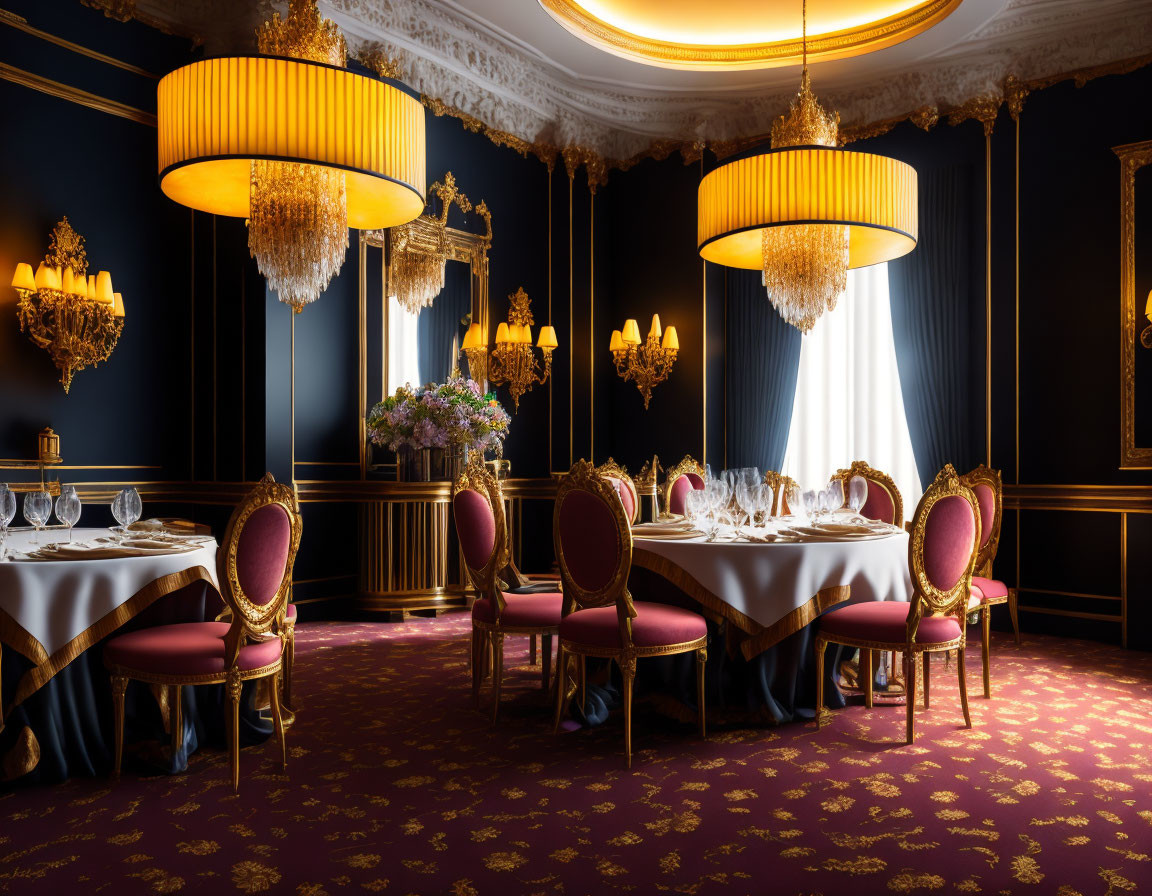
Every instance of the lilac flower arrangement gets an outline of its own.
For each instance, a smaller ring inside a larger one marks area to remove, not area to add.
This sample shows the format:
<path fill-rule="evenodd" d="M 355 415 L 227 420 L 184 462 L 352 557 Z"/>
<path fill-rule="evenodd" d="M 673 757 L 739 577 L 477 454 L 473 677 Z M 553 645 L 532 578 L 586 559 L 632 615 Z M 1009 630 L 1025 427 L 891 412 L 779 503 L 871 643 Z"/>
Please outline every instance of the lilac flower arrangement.
<path fill-rule="evenodd" d="M 460 377 L 450 379 L 442 384 L 429 384 L 417 387 L 406 385 L 397 389 L 395 393 L 373 407 L 367 419 L 367 429 L 371 441 L 392 450 L 465 447 L 483 452 L 493 450 L 500 454 L 511 419 L 492 393 L 485 394 L 478 383 L 471 379 Z"/>

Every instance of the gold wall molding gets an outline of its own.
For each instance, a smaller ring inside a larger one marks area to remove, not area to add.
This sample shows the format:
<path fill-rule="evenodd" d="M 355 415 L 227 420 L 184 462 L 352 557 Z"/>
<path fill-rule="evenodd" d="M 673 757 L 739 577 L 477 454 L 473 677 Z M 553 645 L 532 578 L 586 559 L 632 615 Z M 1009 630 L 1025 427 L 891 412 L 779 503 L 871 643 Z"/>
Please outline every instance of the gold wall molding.
<path fill-rule="evenodd" d="M 1007 510 L 1043 510 L 1091 512 L 1152 513 L 1152 485 L 1037 484 L 1022 485 L 1016 484 L 1004 484 L 1003 506 Z"/>
<path fill-rule="evenodd" d="M 0 61 L 0 78 L 35 90 L 62 99 L 155 128 L 157 124 L 156 116 L 142 110 L 24 70 Z"/>
<path fill-rule="evenodd" d="M 1136 211 L 1135 178 L 1137 171 L 1152 163 L 1152 140 L 1112 147 L 1121 162 L 1121 415 L 1122 416 L 1120 469 L 1152 469 L 1152 447 L 1140 447 L 1135 444 L 1135 382 L 1137 298 L 1135 293 L 1136 257 Z M 1152 382 L 1146 385 L 1152 390 Z"/>
<path fill-rule="evenodd" d="M 30 35 L 64 48 L 76 53 L 150 79 L 159 80 L 159 75 L 140 67 L 57 36 L 28 24 L 27 20 L 7 10 L 0 8 L 0 24 L 7 25 Z"/>

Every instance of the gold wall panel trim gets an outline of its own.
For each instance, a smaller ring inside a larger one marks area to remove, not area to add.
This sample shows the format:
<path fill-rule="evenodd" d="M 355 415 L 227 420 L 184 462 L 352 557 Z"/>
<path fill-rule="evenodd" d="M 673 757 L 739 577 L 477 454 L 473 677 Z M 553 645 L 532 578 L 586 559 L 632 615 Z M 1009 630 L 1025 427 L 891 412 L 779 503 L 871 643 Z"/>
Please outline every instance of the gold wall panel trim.
<path fill-rule="evenodd" d="M 1122 615 L 1108 614 L 1102 614 L 1086 612 L 1065 610 L 1057 608 L 1041 607 L 1030 605 L 1018 604 L 1018 611 L 1049 615 L 1116 623 L 1123 625 L 1125 621 Z"/>
<path fill-rule="evenodd" d="M 1124 485 L 1120 486 L 1102 485 L 1075 485 L 1053 484 L 1023 485 L 1005 484 L 1003 503 L 1005 509 L 1024 510 L 1045 510 L 1093 512 L 1152 513 L 1152 486 Z"/>
<path fill-rule="evenodd" d="M 804 43 L 798 36 L 776 41 L 742 44 L 688 44 L 648 37 L 629 31 L 591 14 L 573 0 L 540 0 L 541 5 L 564 28 L 579 38 L 618 56 L 665 68 L 725 71 L 778 67 L 799 62 L 805 52 Z M 899 43 L 923 32 L 948 16 L 959 6 L 961 0 L 928 0 L 891 16 L 852 27 L 807 37 L 806 55 L 813 63 L 852 57 Z"/>
<path fill-rule="evenodd" d="M 992 318 L 992 186 L 991 133 L 986 129 L 985 138 L 986 188 L 985 194 L 986 208 L 986 240 L 985 343 L 986 456 L 986 465 L 992 468 Z"/>
<path fill-rule="evenodd" d="M 0 61 L 0 78 L 41 92 L 46 94 L 155 128 L 157 124 L 156 116 L 139 109 L 21 69 Z"/>
<path fill-rule="evenodd" d="M 1112 147 L 1121 162 L 1121 344 L 1120 384 L 1121 388 L 1121 469 L 1152 469 L 1152 447 L 1140 447 L 1135 444 L 1135 358 L 1137 338 L 1136 321 L 1139 313 L 1135 291 L 1135 240 L 1136 222 L 1135 177 L 1138 170 L 1152 163 L 1152 140 Z"/>
<path fill-rule="evenodd" d="M 111 56 L 104 54 L 27 24 L 27 20 L 5 9 L 0 9 L 0 24 L 7 25 L 28 34 L 79 54 L 150 79 L 159 80 L 160 75 Z"/>

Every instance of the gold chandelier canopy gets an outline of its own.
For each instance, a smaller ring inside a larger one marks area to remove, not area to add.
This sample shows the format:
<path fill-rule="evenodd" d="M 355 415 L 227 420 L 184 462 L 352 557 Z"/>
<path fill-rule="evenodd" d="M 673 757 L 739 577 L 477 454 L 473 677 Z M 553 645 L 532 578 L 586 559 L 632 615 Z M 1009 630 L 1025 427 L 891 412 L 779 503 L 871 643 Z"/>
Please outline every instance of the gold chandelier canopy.
<path fill-rule="evenodd" d="M 833 308 L 846 287 L 848 270 L 889 261 L 912 251 L 917 241 L 917 174 L 911 166 L 883 155 L 845 150 L 838 146 L 839 116 L 824 110 L 815 97 L 805 63 L 800 88 L 788 114 L 773 123 L 770 151 L 724 163 L 704 177 L 698 189 L 698 249 L 704 260 L 732 267 L 761 270 L 770 301 L 784 319 L 806 333 L 823 313 Z"/>
<path fill-rule="evenodd" d="M 162 78 L 158 90 L 159 171 L 161 188 L 172 200 L 201 211 L 248 219 L 250 249 L 269 284 L 296 311 L 316 299 L 342 266 L 348 243 L 348 228 L 375 229 L 405 224 L 422 213 L 425 193 L 425 112 L 417 94 L 397 80 L 363 75 L 346 70 L 346 43 L 333 22 L 321 19 L 315 0 L 291 0 L 288 18 L 276 15 L 258 31 L 259 55 L 208 59 L 185 66 Z"/>

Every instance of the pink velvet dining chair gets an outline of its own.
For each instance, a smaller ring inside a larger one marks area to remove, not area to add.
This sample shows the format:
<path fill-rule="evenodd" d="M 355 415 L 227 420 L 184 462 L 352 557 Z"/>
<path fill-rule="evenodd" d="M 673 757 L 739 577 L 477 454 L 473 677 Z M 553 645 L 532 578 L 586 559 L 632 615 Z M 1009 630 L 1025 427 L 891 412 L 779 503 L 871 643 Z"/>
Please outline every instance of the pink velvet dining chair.
<path fill-rule="evenodd" d="M 104 649 L 104 662 L 110 673 L 113 693 L 115 735 L 114 774 L 119 777 L 123 750 L 125 691 L 130 680 L 170 688 L 172 747 L 179 750 L 182 734 L 181 691 L 184 686 L 225 684 L 228 702 L 226 717 L 233 791 L 239 788 L 239 706 L 243 682 L 270 677 L 270 700 L 276 735 L 280 742 L 282 767 L 286 767 L 286 749 L 279 680 L 283 670 L 287 608 L 294 560 L 300 542 L 302 522 L 294 490 L 267 474 L 233 511 L 216 558 L 222 599 L 231 611 L 231 621 L 170 624 L 142 629 L 110 639 Z"/>
<path fill-rule="evenodd" d="M 632 557 L 632 533 L 618 490 L 585 461 L 579 461 L 560 484 L 555 503 L 553 529 L 564 594 L 557 665 L 558 684 L 554 728 L 558 730 L 566 708 L 577 691 L 583 704 L 586 689 L 585 658 L 600 657 L 614 659 L 622 672 L 626 763 L 631 764 L 632 693 L 638 658 L 696 652 L 698 711 L 701 737 L 705 737 L 704 668 L 706 660 L 707 628 L 704 618 L 688 610 L 658 603 L 634 601 L 627 587 Z"/>
<path fill-rule="evenodd" d="M 906 739 L 910 745 L 914 739 L 914 716 L 918 673 L 922 672 L 925 709 L 930 705 L 930 653 L 956 650 L 960 694 L 965 726 L 971 728 L 965 677 L 965 617 L 980 537 L 980 513 L 976 498 L 950 465 L 945 466 L 925 492 L 917 508 L 909 541 L 909 565 L 913 588 L 912 601 L 872 601 L 852 605 L 821 615 L 815 644 L 817 673 L 817 728 L 822 727 L 825 650 L 828 643 L 860 648 L 866 707 L 873 706 L 871 651 L 886 650 L 903 653 L 906 690 Z"/>
<path fill-rule="evenodd" d="M 630 525 L 634 525 L 638 521 L 641 509 L 638 491 L 633 480 L 624 468 L 617 464 L 610 456 L 607 461 L 596 468 L 596 472 L 610 481 L 618 492 L 627 519 Z"/>
<path fill-rule="evenodd" d="M 872 467 L 864 461 L 853 461 L 849 468 L 838 470 L 833 478 L 841 480 L 844 496 L 848 495 L 848 481 L 855 476 L 861 476 L 867 481 L 868 488 L 866 500 L 860 512 L 863 517 L 889 523 L 899 527 L 904 527 L 904 510 L 902 497 L 891 476 Z"/>
<path fill-rule="evenodd" d="M 973 577 L 969 610 L 978 610 L 981 618 L 984 697 L 991 698 L 991 680 L 989 662 L 990 644 L 991 606 L 1007 604 L 1016 642 L 1020 643 L 1016 589 L 1007 587 L 1004 582 L 991 578 L 993 565 L 998 549 L 1002 518 L 1002 480 L 1000 472 L 982 464 L 962 477 L 964 484 L 973 491 L 979 504 L 981 520 L 981 540 Z"/>
<path fill-rule="evenodd" d="M 668 514 L 684 516 L 687 493 L 692 490 L 700 490 L 704 488 L 704 468 L 692 456 L 688 455 L 677 464 L 667 471 L 663 489 L 663 506 Z"/>
<path fill-rule="evenodd" d="M 453 517 L 468 575 L 479 596 L 471 610 L 472 631 L 470 652 L 473 698 L 479 705 L 481 685 L 487 668 L 491 668 L 493 688 L 492 721 L 497 720 L 502 692 L 504 641 L 506 635 L 525 635 L 542 638 L 542 686 L 546 692 L 549 688 L 553 636 L 559 632 L 562 594 L 555 592 L 518 594 L 508 591 L 498 575 L 508 562 L 507 530 L 503 499 L 498 481 L 481 463 L 471 463 L 455 482 L 453 492 Z"/>

